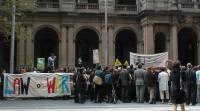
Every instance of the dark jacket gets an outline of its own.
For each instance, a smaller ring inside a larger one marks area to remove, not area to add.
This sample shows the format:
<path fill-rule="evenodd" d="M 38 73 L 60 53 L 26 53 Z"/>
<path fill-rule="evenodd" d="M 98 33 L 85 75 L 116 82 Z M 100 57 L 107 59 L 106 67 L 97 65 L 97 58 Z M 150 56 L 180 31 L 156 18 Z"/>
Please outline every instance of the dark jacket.
<path fill-rule="evenodd" d="M 182 80 L 184 83 L 185 79 L 184 75 L 180 75 L 182 74 L 180 71 L 180 69 L 175 69 L 173 70 L 172 71 L 170 75 L 169 81 L 171 82 L 171 88 L 170 92 L 171 102 L 175 104 L 180 104 L 185 102 L 185 98 L 184 96 L 186 95 L 182 95 L 180 88 L 180 83 L 181 85 L 180 80 L 182 76 Z"/>
<path fill-rule="evenodd" d="M 188 69 L 185 71 L 185 75 L 186 81 L 185 82 L 186 86 L 191 86 L 196 85 L 196 75 L 195 71 L 191 70 L 193 69 Z"/>
<path fill-rule="evenodd" d="M 152 73 L 148 73 L 148 71 L 145 76 L 145 80 L 146 84 L 148 87 L 152 87 L 156 86 L 156 80 L 157 82 L 156 75 Z"/>
<path fill-rule="evenodd" d="M 83 91 L 85 91 L 86 85 L 86 80 L 83 75 L 83 73 L 82 75 L 79 71 L 78 73 L 74 75 L 73 81 L 75 84 L 75 90 L 78 94 L 79 93 Z"/>
<path fill-rule="evenodd" d="M 129 73 L 127 69 L 122 69 L 120 73 L 119 77 L 121 85 L 122 86 L 128 86 L 129 84 L 130 79 L 131 80 Z"/>

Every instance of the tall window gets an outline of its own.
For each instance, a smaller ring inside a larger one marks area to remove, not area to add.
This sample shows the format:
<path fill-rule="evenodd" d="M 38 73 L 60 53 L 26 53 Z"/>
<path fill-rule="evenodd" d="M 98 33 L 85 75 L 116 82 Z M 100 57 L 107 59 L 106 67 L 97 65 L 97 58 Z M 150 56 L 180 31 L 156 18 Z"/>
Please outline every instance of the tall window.
<path fill-rule="evenodd" d="M 76 0 L 76 3 L 98 3 L 98 0 Z"/>
<path fill-rule="evenodd" d="M 122 5 L 135 5 L 136 4 L 136 0 L 116 0 L 117 2 L 115 3 Z"/>
<path fill-rule="evenodd" d="M 164 33 L 160 32 L 158 32 L 155 36 L 155 53 L 159 53 L 167 51 L 166 50 L 166 37 Z"/>

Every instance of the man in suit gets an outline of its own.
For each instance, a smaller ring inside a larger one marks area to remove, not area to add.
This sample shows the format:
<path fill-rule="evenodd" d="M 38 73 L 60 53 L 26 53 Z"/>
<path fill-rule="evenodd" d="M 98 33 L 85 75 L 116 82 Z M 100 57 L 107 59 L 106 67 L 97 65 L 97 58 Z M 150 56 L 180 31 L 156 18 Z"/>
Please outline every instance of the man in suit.
<path fill-rule="evenodd" d="M 192 69 L 192 65 L 193 64 L 189 63 L 187 65 L 187 70 L 185 72 L 186 79 L 185 84 L 186 98 L 186 105 L 189 105 L 191 102 L 193 106 L 194 105 L 196 104 L 196 72 Z"/>
<path fill-rule="evenodd" d="M 135 69 L 134 76 L 136 87 L 137 102 L 138 103 L 143 103 L 144 102 L 144 98 L 145 84 L 145 80 L 144 82 L 145 78 L 145 71 L 146 70 L 142 69 L 142 64 L 138 64 L 138 68 L 136 71 Z"/>
<path fill-rule="evenodd" d="M 122 102 L 129 102 L 128 99 L 129 84 L 129 82 L 131 79 L 131 78 L 127 69 L 126 70 L 126 66 L 123 66 L 123 68 L 120 72 L 119 79 L 120 79 L 121 87 L 121 96 Z"/>

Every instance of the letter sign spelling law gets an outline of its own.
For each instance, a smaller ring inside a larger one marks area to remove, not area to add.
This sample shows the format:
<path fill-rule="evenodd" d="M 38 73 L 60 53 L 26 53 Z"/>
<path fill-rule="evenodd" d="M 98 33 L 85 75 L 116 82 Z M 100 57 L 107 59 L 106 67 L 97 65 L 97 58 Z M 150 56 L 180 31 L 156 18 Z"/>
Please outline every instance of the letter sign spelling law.
<path fill-rule="evenodd" d="M 71 95 L 71 87 L 70 76 L 74 74 L 70 73 L 34 73 L 16 74 L 11 74 L 5 73 L 4 76 L 4 97 L 51 97 L 67 95 Z"/>

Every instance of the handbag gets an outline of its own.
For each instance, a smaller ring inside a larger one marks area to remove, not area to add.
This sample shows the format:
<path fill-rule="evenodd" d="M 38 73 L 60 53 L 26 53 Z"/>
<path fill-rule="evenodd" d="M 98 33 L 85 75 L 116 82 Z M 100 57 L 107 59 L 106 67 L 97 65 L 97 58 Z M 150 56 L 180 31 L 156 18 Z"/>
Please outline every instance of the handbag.
<path fill-rule="evenodd" d="M 93 82 L 98 85 L 102 85 L 103 82 L 101 77 L 95 75 L 94 79 L 93 77 Z"/>

